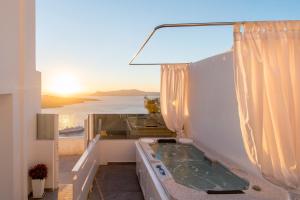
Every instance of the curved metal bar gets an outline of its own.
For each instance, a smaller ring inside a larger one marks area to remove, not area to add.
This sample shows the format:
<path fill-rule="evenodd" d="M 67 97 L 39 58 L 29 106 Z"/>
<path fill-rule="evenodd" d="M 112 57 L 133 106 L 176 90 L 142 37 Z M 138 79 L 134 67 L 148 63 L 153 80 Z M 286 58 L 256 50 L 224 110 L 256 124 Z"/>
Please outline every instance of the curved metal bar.
<path fill-rule="evenodd" d="M 154 30 L 157 30 L 162 28 L 166 28 L 183 27 L 192 27 L 209 26 L 229 26 L 233 25 L 237 23 L 245 23 L 243 22 L 208 22 L 206 23 L 185 23 L 169 24 L 162 24 L 155 27 Z"/>
<path fill-rule="evenodd" d="M 153 30 L 148 36 L 138 51 L 129 62 L 129 65 L 152 65 L 171 64 L 189 64 L 184 62 L 182 63 L 133 63 L 133 62 L 141 52 L 149 41 L 153 36 L 156 32 L 158 30 L 164 28 L 168 28 L 187 27 L 191 27 L 210 26 L 231 26 L 235 24 L 241 24 L 246 23 L 242 21 L 240 22 L 217 22 L 199 23 L 186 23 L 168 24 L 163 24 L 156 26 Z"/>

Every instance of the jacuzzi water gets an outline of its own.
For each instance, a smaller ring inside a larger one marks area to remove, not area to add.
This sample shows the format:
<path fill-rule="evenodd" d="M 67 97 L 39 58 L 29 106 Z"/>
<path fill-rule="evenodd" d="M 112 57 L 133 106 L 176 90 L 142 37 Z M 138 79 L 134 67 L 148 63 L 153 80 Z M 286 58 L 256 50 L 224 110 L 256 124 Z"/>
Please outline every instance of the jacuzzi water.
<path fill-rule="evenodd" d="M 239 177 L 233 173 L 224 166 L 218 162 L 214 162 L 207 158 L 205 154 L 191 144 L 167 143 L 156 143 L 151 145 L 152 148 L 155 153 L 155 158 L 162 161 L 177 183 L 181 184 L 194 189 L 202 191 L 232 191 L 245 190 L 249 188 L 249 183 L 245 180 Z"/>

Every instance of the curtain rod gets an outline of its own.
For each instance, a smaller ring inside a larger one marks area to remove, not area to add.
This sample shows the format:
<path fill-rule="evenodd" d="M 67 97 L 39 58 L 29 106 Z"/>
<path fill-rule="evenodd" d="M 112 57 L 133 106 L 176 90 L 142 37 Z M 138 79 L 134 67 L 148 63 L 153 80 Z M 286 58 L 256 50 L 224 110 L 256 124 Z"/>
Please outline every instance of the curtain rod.
<path fill-rule="evenodd" d="M 130 61 L 129 64 L 130 65 L 136 66 L 143 65 L 153 65 L 172 64 L 189 64 L 185 62 L 181 63 L 133 63 L 133 62 L 142 51 L 146 45 L 156 32 L 158 30 L 164 28 L 168 28 L 187 27 L 192 27 L 211 26 L 232 26 L 236 24 L 254 23 L 257 22 L 271 22 L 269 21 L 236 21 L 234 22 L 217 22 L 197 23 L 186 23 L 166 24 L 162 24 L 155 27 L 151 33 L 150 31 L 150 33 L 146 39 L 142 44 L 140 48 Z M 298 21 L 296 20 L 285 20 L 286 21 Z M 279 20 L 277 20 L 275 21 L 279 21 Z M 281 21 L 284 21 L 282 20 L 280 20 Z"/>

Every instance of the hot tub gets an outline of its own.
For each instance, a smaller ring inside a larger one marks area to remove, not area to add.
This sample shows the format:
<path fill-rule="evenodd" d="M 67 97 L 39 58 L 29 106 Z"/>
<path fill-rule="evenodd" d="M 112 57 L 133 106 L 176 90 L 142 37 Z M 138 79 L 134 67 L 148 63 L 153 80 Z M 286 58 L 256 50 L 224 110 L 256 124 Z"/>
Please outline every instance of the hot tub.
<path fill-rule="evenodd" d="M 279 188 L 259 178 L 252 176 L 236 166 L 226 161 L 226 164 L 223 164 L 221 159 L 211 156 L 207 156 L 205 152 L 197 145 L 190 140 L 177 141 L 173 139 L 141 139 L 136 143 L 137 151 L 137 173 L 145 199 L 151 199 L 155 200 L 164 199 L 182 199 L 186 200 L 191 199 L 197 199 L 201 200 L 212 199 L 264 199 L 281 200 L 286 199 L 286 193 Z"/>

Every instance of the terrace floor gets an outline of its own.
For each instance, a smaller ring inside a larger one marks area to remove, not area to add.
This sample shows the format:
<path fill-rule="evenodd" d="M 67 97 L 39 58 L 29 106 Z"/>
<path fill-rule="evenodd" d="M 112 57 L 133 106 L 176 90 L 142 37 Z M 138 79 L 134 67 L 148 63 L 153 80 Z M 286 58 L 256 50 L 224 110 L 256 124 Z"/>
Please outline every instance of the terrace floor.
<path fill-rule="evenodd" d="M 143 195 L 136 174 L 136 170 L 135 163 L 128 163 L 124 164 L 114 164 L 104 165 L 100 166 L 95 177 L 92 190 L 89 195 L 88 199 L 91 200 L 144 200 Z"/>
<path fill-rule="evenodd" d="M 59 159 L 59 182 L 58 199 L 61 200 L 72 200 L 73 196 L 72 178 L 72 174 L 71 172 L 74 166 L 80 157 L 80 155 L 72 155 L 68 156 L 60 156 Z"/>
<path fill-rule="evenodd" d="M 120 163 L 114 164 L 103 165 L 99 166 L 97 173 L 94 179 L 92 190 L 89 194 L 88 200 L 144 200 L 144 198 L 136 174 L 136 168 L 135 163 Z M 59 166 L 60 170 L 60 178 L 59 189 L 54 191 L 49 191 L 45 193 L 43 200 L 72 200 L 72 184 L 71 171 L 76 162 L 79 158 L 79 156 L 60 156 L 60 162 Z"/>

